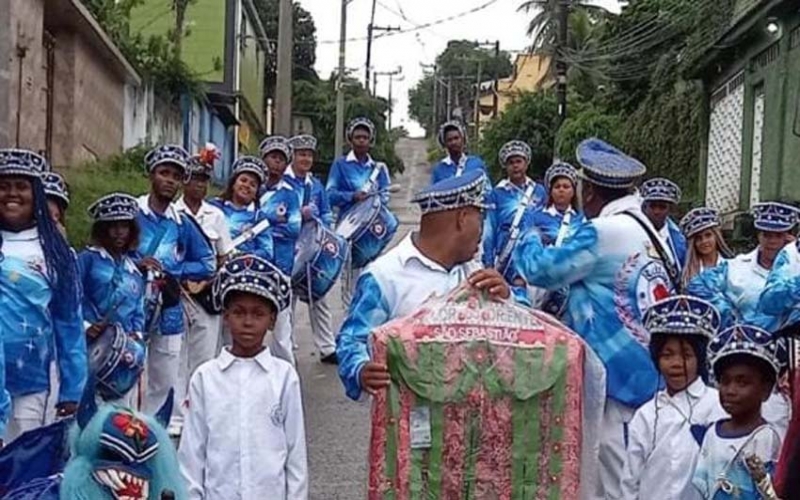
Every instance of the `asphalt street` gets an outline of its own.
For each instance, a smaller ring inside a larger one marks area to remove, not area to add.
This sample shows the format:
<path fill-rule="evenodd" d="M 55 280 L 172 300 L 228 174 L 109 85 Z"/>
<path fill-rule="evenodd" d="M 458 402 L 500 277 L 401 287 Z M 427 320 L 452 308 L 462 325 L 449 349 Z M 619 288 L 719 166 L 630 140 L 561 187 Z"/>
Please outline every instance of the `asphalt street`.
<path fill-rule="evenodd" d="M 370 402 L 366 400 L 355 402 L 346 397 L 334 366 L 320 364 L 312 339 L 307 309 L 304 304 L 298 304 L 295 314 L 295 339 L 299 346 L 297 353 L 298 371 L 302 381 L 307 439 L 310 482 L 310 500 L 354 500 L 366 498 L 367 458 Z M 426 143 L 424 139 L 401 139 L 395 148 L 405 164 L 405 173 L 394 178 L 392 183 L 400 187 L 392 193 L 390 206 L 400 220 L 401 224 L 392 247 L 418 224 L 418 209 L 409 203 L 412 194 L 428 184 L 430 171 L 426 158 Z M 328 298 L 334 317 L 334 330 L 338 331 L 344 315 L 340 291 L 337 285 L 329 294 Z"/>

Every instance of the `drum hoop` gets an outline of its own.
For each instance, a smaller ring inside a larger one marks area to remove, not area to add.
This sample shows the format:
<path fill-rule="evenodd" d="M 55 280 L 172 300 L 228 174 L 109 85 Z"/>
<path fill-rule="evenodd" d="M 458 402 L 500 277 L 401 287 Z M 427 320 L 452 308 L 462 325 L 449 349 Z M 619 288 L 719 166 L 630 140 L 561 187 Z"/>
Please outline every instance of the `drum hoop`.
<path fill-rule="evenodd" d="M 101 381 L 110 375 L 119 366 L 123 356 L 124 347 L 127 345 L 128 340 L 126 334 L 117 327 L 115 325 L 114 330 L 115 339 L 111 345 L 112 349 L 111 354 L 115 352 L 114 350 L 117 346 L 117 338 L 122 338 L 121 342 L 122 342 L 117 351 L 118 355 L 113 362 L 106 357 L 104 360 L 95 376 L 98 381 Z M 103 370 L 109 363 L 113 363 L 107 369 Z"/>

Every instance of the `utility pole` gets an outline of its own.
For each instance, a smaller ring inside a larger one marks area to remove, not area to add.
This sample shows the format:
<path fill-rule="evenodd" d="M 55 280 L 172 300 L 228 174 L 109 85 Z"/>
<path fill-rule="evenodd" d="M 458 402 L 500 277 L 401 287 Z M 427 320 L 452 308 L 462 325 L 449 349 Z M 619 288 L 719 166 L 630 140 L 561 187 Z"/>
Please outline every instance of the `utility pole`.
<path fill-rule="evenodd" d="M 373 77 L 377 82 L 377 76 L 388 76 L 389 78 L 388 108 L 388 127 L 390 131 L 391 129 L 393 106 L 392 100 L 393 84 L 393 79 L 394 77 L 402 74 L 402 68 L 400 65 L 395 71 L 387 72 L 374 72 Z M 376 93 L 373 95 L 377 95 Z"/>
<path fill-rule="evenodd" d="M 499 66 L 496 61 L 499 60 L 500 54 L 500 42 L 498 39 L 495 43 L 495 47 L 494 51 L 495 55 L 494 71 L 493 108 L 493 118 L 497 117 L 499 109 L 499 98 L 498 94 L 499 90 Z"/>
<path fill-rule="evenodd" d="M 567 45 L 568 23 L 569 8 L 565 0 L 560 0 L 556 2 L 556 15 L 558 22 L 558 28 L 555 55 L 556 59 L 556 92 L 558 108 L 558 125 L 560 128 L 567 116 L 567 74 L 568 68 L 564 56 L 564 51 Z"/>
<path fill-rule="evenodd" d="M 401 27 L 393 27 L 389 26 L 383 27 L 379 26 L 375 26 L 375 16 L 377 0 L 373 0 L 372 3 L 370 22 L 368 26 L 367 46 L 367 50 L 365 68 L 365 87 L 369 92 L 370 76 L 371 68 L 372 50 L 373 36 L 376 31 L 392 32 L 393 31 L 400 31 Z M 373 91 L 373 95 L 375 95 L 375 91 Z"/>
<path fill-rule="evenodd" d="M 445 120 L 451 120 L 452 104 L 452 77 L 448 77 L 447 90 L 447 96 L 446 115 Z"/>
<path fill-rule="evenodd" d="M 277 133 L 289 136 L 292 132 L 292 71 L 293 39 L 293 9 L 292 0 L 280 0 L 279 13 L 278 53 L 277 70 L 276 95 L 276 111 L 277 115 L 276 126 Z"/>
<path fill-rule="evenodd" d="M 337 93 L 336 104 L 335 146 L 334 156 L 335 158 L 343 154 L 344 128 L 344 111 L 345 113 L 344 92 L 345 56 L 346 43 L 347 5 L 349 0 L 341 0 L 340 36 L 339 51 L 338 72 L 336 86 Z"/>
<path fill-rule="evenodd" d="M 474 112 L 474 138 L 477 140 L 479 136 L 480 122 L 480 98 L 481 94 L 482 66 L 482 60 L 478 59 L 478 64 L 475 93 Z"/>
<path fill-rule="evenodd" d="M 433 86 L 432 109 L 432 124 L 431 133 L 434 134 L 436 133 L 438 125 L 438 106 L 437 108 L 438 101 L 437 96 L 438 90 L 437 86 L 438 80 L 438 66 L 434 63 Z"/>

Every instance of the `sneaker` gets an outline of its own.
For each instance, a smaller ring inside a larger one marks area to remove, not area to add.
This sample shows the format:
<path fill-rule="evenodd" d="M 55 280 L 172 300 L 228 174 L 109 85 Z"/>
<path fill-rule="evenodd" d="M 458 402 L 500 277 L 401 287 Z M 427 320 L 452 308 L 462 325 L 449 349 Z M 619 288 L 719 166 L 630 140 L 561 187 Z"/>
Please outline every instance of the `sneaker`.
<path fill-rule="evenodd" d="M 335 352 L 333 352 L 325 356 L 321 357 L 320 361 L 325 364 L 339 365 L 338 364 L 338 360 L 337 356 Z"/>

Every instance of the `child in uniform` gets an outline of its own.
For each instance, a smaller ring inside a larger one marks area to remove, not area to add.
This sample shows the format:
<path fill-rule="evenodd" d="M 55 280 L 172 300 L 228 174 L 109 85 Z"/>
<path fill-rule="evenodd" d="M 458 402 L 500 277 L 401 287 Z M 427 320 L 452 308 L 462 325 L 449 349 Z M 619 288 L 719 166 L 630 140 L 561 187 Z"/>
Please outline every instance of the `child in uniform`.
<path fill-rule="evenodd" d="M 289 306 L 290 282 L 280 271 L 267 261 L 251 255 L 246 255 L 227 262 L 222 268 L 215 284 L 215 297 L 222 303 L 225 323 L 230 330 L 233 343 L 216 358 L 202 365 L 192 377 L 189 390 L 188 411 L 179 450 L 179 459 L 191 500 L 306 500 L 308 485 L 304 423 L 299 378 L 289 362 L 273 356 L 264 343 L 265 334 L 274 327 L 278 313 Z"/>
<path fill-rule="evenodd" d="M 775 498 L 768 475 L 773 470 L 779 454 L 781 445 L 779 434 L 775 427 L 765 421 L 762 415 L 762 405 L 769 397 L 773 389 L 780 366 L 779 360 L 784 349 L 782 341 L 774 341 L 768 332 L 755 326 L 739 324 L 725 330 L 709 344 L 709 354 L 714 375 L 719 383 L 720 402 L 730 417 L 716 422 L 707 432 L 703 442 L 693 481 L 704 499 L 714 500 Z"/>
<path fill-rule="evenodd" d="M 707 386 L 706 348 L 709 342 L 718 332 L 721 316 L 709 302 L 683 295 L 668 298 L 655 303 L 645 315 L 645 327 L 651 335 L 649 347 L 653 361 L 665 386 L 652 399 L 637 410 L 630 424 L 626 459 L 621 482 L 622 499 L 627 500 L 692 500 L 700 497 L 692 484 L 692 476 L 705 429 L 713 422 L 726 416 L 720 405 L 717 391 Z"/>

